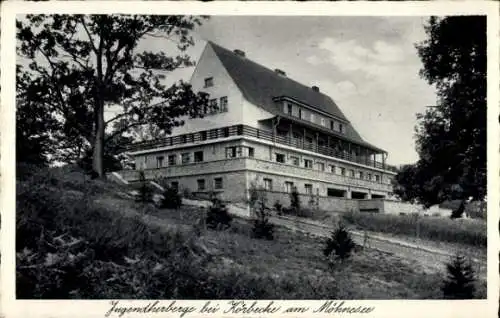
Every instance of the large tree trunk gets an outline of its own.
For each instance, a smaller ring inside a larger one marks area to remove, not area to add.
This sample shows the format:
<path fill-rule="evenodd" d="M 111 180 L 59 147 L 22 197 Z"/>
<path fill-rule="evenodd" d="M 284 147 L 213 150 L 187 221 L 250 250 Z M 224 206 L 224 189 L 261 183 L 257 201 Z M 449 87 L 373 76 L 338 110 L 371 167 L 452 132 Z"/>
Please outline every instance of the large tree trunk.
<path fill-rule="evenodd" d="M 104 167 L 104 143 L 105 129 L 104 112 L 104 108 L 100 105 L 96 111 L 96 131 L 94 144 L 93 151 L 93 161 L 92 166 L 95 174 L 100 178 L 105 178 Z"/>

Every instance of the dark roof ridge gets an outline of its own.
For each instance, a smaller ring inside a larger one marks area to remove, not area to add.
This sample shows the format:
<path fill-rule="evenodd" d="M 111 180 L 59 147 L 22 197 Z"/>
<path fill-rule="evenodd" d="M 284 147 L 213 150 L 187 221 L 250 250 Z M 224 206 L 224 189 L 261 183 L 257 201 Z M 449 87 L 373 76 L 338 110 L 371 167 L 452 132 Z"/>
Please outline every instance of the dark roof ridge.
<path fill-rule="evenodd" d="M 326 99 L 329 99 L 338 109 L 338 107 L 330 96 L 320 91 L 313 91 L 312 86 L 308 86 L 290 77 L 286 76 L 282 76 L 276 73 L 276 71 L 254 61 L 247 56 L 243 57 L 238 55 L 232 51 L 215 43 L 211 41 L 206 41 L 211 45 L 230 54 L 234 57 L 243 60 L 247 63 L 250 63 L 259 68 L 268 72 L 270 76 L 286 80 L 302 87 L 309 90 L 312 94 L 316 94 Z M 337 117 L 346 121 L 349 122 L 349 121 L 341 111 L 339 108 L 338 110 L 340 114 L 333 114 L 318 107 L 319 105 L 310 104 L 305 101 L 301 101 L 316 109 L 327 113 L 332 116 Z M 289 97 L 299 100 L 301 100 L 293 96 L 283 95 Z M 277 95 L 272 97 L 278 97 Z M 226 66 L 224 63 L 223 61 L 223 65 Z M 236 84 L 238 85 L 238 81 Z"/>
<path fill-rule="evenodd" d="M 301 102 L 316 110 L 326 113 L 331 117 L 344 120 L 346 128 L 344 133 L 346 137 L 360 144 L 369 144 L 358 133 L 331 97 L 321 92 L 314 91 L 312 88 L 288 77 L 280 75 L 274 71 L 248 58 L 247 56 L 243 57 L 211 41 L 207 41 L 207 45 L 211 46 L 220 61 L 247 101 L 269 112 L 274 115 L 282 115 L 283 111 L 282 106 L 275 102 L 275 98 L 281 96 L 285 96 Z"/>
<path fill-rule="evenodd" d="M 280 75 L 276 73 L 276 71 L 249 58 L 245 55 L 244 57 L 238 55 L 232 51 L 217 44 L 211 41 L 207 41 L 211 44 L 220 48 L 237 56 L 236 57 L 246 60 L 246 61 L 251 63 L 266 70 L 270 73 L 276 76 L 280 76 Z M 295 82 L 295 83 L 308 88 L 312 90 L 312 86 L 308 86 L 298 81 L 293 78 L 286 75 L 285 77 L 287 80 Z M 316 92 L 313 93 L 318 94 L 325 96 L 323 97 L 331 98 L 330 96 L 320 91 Z M 315 105 L 310 105 L 313 106 Z"/>

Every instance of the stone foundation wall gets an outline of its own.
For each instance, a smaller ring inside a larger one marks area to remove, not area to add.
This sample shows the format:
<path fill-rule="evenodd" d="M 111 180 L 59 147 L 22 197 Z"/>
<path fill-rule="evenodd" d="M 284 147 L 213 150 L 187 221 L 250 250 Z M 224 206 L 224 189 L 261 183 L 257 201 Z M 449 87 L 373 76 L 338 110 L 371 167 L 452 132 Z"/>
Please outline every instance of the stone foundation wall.
<path fill-rule="evenodd" d="M 317 200 L 318 204 L 317 207 L 321 210 L 333 212 L 343 213 L 351 211 L 358 211 L 358 202 L 354 200 L 332 197 L 317 196 L 312 196 L 313 200 Z M 290 207 L 290 197 L 289 193 L 272 191 L 266 191 L 267 203 L 269 207 L 273 207 L 278 200 L 283 207 Z M 300 202 L 302 207 L 307 208 L 314 208 L 314 205 L 310 205 L 311 197 L 310 195 L 299 194 Z"/>

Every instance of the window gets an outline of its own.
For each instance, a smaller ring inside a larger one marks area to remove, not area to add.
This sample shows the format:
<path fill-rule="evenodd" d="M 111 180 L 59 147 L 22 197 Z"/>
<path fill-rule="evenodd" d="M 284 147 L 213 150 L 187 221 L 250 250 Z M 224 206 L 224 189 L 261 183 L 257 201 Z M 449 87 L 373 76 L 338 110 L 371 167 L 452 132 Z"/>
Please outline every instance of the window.
<path fill-rule="evenodd" d="M 305 184 L 305 193 L 309 195 L 312 195 L 312 184 Z"/>
<path fill-rule="evenodd" d="M 332 188 L 328 188 L 327 190 L 327 194 L 328 196 L 337 197 L 345 197 L 345 190 L 340 190 Z"/>
<path fill-rule="evenodd" d="M 228 110 L 228 100 L 227 96 L 224 96 L 220 98 L 220 107 L 219 111 L 222 112 L 227 112 Z"/>
<path fill-rule="evenodd" d="M 210 99 L 209 104 L 208 114 L 213 114 L 217 112 L 218 111 L 217 106 L 218 108 L 217 103 L 217 99 Z"/>
<path fill-rule="evenodd" d="M 198 179 L 197 181 L 198 191 L 204 191 L 205 189 L 205 179 Z"/>
<path fill-rule="evenodd" d="M 272 191 L 272 180 L 270 179 L 265 178 L 264 181 L 264 186 L 265 190 L 270 191 Z"/>
<path fill-rule="evenodd" d="M 380 182 L 380 175 L 375 175 L 375 180 L 376 182 Z"/>
<path fill-rule="evenodd" d="M 340 122 L 339 124 L 339 130 L 342 134 L 343 132 L 343 126 Z"/>
<path fill-rule="evenodd" d="M 354 178 L 355 176 L 355 171 L 353 169 L 349 169 L 349 176 Z"/>
<path fill-rule="evenodd" d="M 317 165 L 319 171 L 324 171 L 325 169 L 324 163 L 322 163 L 318 162 Z"/>
<path fill-rule="evenodd" d="M 236 148 L 238 147 L 227 147 L 226 150 L 226 158 L 232 158 L 236 157 Z"/>
<path fill-rule="evenodd" d="M 361 171 L 359 171 L 359 179 L 364 179 L 364 173 Z"/>
<path fill-rule="evenodd" d="M 298 166 L 299 166 L 300 159 L 298 157 L 294 156 L 290 156 L 290 160 L 293 165 Z"/>
<path fill-rule="evenodd" d="M 302 109 L 299 108 L 298 112 L 298 116 L 301 120 L 302 118 Z"/>
<path fill-rule="evenodd" d="M 293 189 L 293 182 L 286 181 L 285 184 L 285 190 L 287 193 L 291 193 Z"/>
<path fill-rule="evenodd" d="M 171 188 L 176 190 L 177 192 L 179 188 L 179 184 L 178 181 L 172 181 L 170 185 Z"/>
<path fill-rule="evenodd" d="M 284 154 L 276 153 L 275 156 L 276 162 L 283 163 L 285 162 L 285 156 Z"/>
<path fill-rule="evenodd" d="M 333 130 L 334 130 L 334 121 L 332 120 L 330 120 L 330 129 Z"/>
<path fill-rule="evenodd" d="M 213 77 L 208 77 L 210 78 L 205 78 L 204 82 L 204 86 L 205 88 L 210 87 L 212 87 L 214 85 L 213 81 Z"/>
<path fill-rule="evenodd" d="M 223 180 L 220 176 L 219 178 L 214 178 L 214 189 L 222 189 L 223 187 Z"/>
<path fill-rule="evenodd" d="M 367 175 L 367 178 L 366 179 L 370 181 L 372 180 L 372 176 L 369 172 Z"/>
<path fill-rule="evenodd" d="M 326 126 L 325 120 L 326 119 L 322 118 L 320 120 L 322 126 Z"/>
<path fill-rule="evenodd" d="M 288 115 L 292 115 L 292 104 L 288 103 L 287 106 L 287 111 Z"/>
<path fill-rule="evenodd" d="M 250 157 L 254 157 L 254 148 L 250 147 L 236 146 L 232 146 L 234 147 L 227 147 L 226 150 L 226 158 L 231 158 L 247 156 Z"/>
<path fill-rule="evenodd" d="M 343 176 L 347 175 L 346 174 L 346 169 L 344 167 L 340 167 L 340 174 Z"/>
<path fill-rule="evenodd" d="M 203 157 L 203 151 L 196 151 L 198 152 L 194 152 L 194 162 L 203 162 L 204 158 Z"/>
<path fill-rule="evenodd" d="M 330 169 L 331 174 L 332 173 L 336 173 L 336 167 L 333 165 L 329 165 Z"/>
<path fill-rule="evenodd" d="M 313 122 L 314 122 L 315 118 L 314 114 L 312 112 L 310 115 L 310 121 Z"/>
<path fill-rule="evenodd" d="M 312 160 L 306 159 L 304 159 L 304 167 L 307 168 L 312 168 Z"/>
<path fill-rule="evenodd" d="M 190 162 L 190 153 L 183 153 L 181 156 L 181 160 L 182 164 L 185 164 Z"/>
<path fill-rule="evenodd" d="M 169 155 L 168 158 L 168 165 L 171 166 L 176 165 L 176 155 Z"/>
<path fill-rule="evenodd" d="M 164 158 L 163 156 L 160 156 L 156 157 L 157 168 L 161 168 L 163 166 L 163 162 Z"/>

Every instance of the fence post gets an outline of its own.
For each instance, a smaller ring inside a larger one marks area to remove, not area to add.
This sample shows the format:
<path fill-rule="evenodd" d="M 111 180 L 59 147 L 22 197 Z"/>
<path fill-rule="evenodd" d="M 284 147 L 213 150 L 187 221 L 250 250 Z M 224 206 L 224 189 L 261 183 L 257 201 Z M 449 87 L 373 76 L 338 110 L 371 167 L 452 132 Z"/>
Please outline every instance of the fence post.
<path fill-rule="evenodd" d="M 417 214 L 416 219 L 416 236 L 418 240 L 420 236 L 420 229 L 419 218 L 420 220 L 419 214 Z"/>

